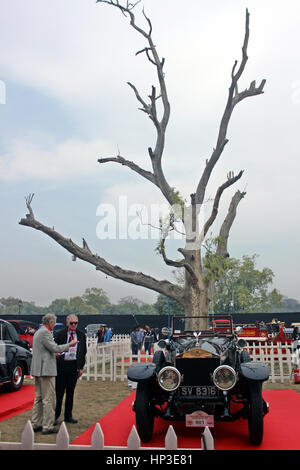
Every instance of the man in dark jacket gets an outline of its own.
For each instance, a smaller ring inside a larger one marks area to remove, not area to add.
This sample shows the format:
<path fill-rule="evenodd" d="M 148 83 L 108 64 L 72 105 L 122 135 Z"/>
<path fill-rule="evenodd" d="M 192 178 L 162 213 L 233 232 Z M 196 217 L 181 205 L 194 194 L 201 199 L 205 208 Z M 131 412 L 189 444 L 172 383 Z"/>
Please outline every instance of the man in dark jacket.
<path fill-rule="evenodd" d="M 79 422 L 72 416 L 74 393 L 77 381 L 77 380 L 82 374 L 85 363 L 85 358 L 87 350 L 86 343 L 86 335 L 78 329 L 78 319 L 76 315 L 69 315 L 66 320 L 66 328 L 61 330 L 55 334 L 55 342 L 58 344 L 63 344 L 68 343 L 74 339 L 78 339 L 78 344 L 74 347 L 69 349 L 68 353 L 63 353 L 57 356 L 57 372 L 55 389 L 56 387 L 56 400 L 55 421 L 56 423 L 61 413 L 64 394 L 66 393 L 65 401 L 64 422 L 75 423 Z"/>

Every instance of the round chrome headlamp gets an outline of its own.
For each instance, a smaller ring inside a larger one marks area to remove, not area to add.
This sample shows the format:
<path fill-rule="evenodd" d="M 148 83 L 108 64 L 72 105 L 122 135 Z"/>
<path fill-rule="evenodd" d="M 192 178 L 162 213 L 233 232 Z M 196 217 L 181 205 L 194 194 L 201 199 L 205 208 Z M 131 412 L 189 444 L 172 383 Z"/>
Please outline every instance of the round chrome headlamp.
<path fill-rule="evenodd" d="M 157 377 L 158 383 L 161 388 L 166 391 L 171 392 L 177 389 L 179 386 L 181 382 L 181 376 L 179 371 L 174 367 L 170 366 L 166 366 L 160 370 Z"/>
<path fill-rule="evenodd" d="M 212 377 L 214 385 L 221 390 L 226 391 L 232 389 L 236 383 L 237 379 L 237 375 L 235 371 L 232 367 L 226 365 L 222 365 L 215 369 L 213 373 L 213 377 Z"/>

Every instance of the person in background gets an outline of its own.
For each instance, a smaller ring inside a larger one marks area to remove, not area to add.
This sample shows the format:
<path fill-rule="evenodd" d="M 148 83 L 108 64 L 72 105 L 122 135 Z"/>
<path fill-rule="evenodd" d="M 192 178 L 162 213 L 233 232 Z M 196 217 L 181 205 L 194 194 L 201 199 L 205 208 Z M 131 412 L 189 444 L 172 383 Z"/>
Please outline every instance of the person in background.
<path fill-rule="evenodd" d="M 298 326 L 294 326 L 293 332 L 292 335 L 293 342 L 292 345 L 292 350 L 294 354 L 297 350 L 298 349 L 300 349 L 300 335 L 299 328 Z"/>
<path fill-rule="evenodd" d="M 106 342 L 110 342 L 113 334 L 112 329 L 113 328 L 107 328 L 104 335 L 104 340 L 102 341 Z"/>
<path fill-rule="evenodd" d="M 77 329 L 78 325 L 78 317 L 72 314 L 67 316 L 66 321 L 66 328 L 62 329 L 56 333 L 55 338 L 56 344 L 68 343 L 74 339 L 78 342 L 68 351 L 57 356 L 57 374 L 55 387 L 56 389 L 56 398 L 55 421 L 56 424 L 61 412 L 64 394 L 66 394 L 65 400 L 64 421 L 70 423 L 77 423 L 78 421 L 72 416 L 74 393 L 78 378 L 82 375 L 83 370 L 85 363 L 85 359 L 87 350 L 86 343 L 86 334 Z"/>
<path fill-rule="evenodd" d="M 98 342 L 98 343 L 102 343 L 104 340 L 104 329 L 102 325 L 98 330 L 97 332 Z"/>
<path fill-rule="evenodd" d="M 138 347 L 138 351 L 141 351 L 143 345 L 144 337 L 144 332 L 142 328 L 139 328 L 137 332 Z"/>
<path fill-rule="evenodd" d="M 298 326 L 294 326 L 293 332 L 292 334 L 292 338 L 295 340 L 299 340 L 300 338 L 299 328 Z"/>
<path fill-rule="evenodd" d="M 42 319 L 42 326 L 36 332 L 33 337 L 32 360 L 30 373 L 35 379 L 35 397 L 33 407 L 31 420 L 34 432 L 42 431 L 42 434 L 50 434 L 57 433 L 58 429 L 54 427 L 55 411 L 55 377 L 57 374 L 56 353 L 68 352 L 71 348 L 76 347 L 78 342 L 75 338 L 70 342 L 57 345 L 53 338 L 53 332 L 56 322 L 56 316 L 48 312 Z"/>
<path fill-rule="evenodd" d="M 132 331 L 130 336 L 131 342 L 131 348 L 133 356 L 138 354 L 138 347 L 139 349 L 138 341 L 138 337 L 139 327 L 137 326 L 135 327 L 134 327 Z"/>
<path fill-rule="evenodd" d="M 151 349 L 153 344 L 155 340 L 155 334 L 153 330 L 154 329 L 151 329 L 149 325 L 145 325 L 144 334 L 144 344 L 145 352 L 149 354 L 151 354 Z"/>

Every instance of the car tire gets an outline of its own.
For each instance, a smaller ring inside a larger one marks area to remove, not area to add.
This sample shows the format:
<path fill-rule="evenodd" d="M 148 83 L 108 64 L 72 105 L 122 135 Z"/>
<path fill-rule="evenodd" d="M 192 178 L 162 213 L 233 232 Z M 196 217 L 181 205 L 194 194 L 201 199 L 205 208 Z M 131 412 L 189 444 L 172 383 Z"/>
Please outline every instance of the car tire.
<path fill-rule="evenodd" d="M 21 363 L 17 362 L 11 373 L 11 379 L 9 383 L 4 385 L 6 385 L 6 390 L 10 392 L 14 392 L 20 390 L 23 384 L 24 378 L 24 369 Z"/>
<path fill-rule="evenodd" d="M 134 404 L 134 408 L 136 415 L 136 423 L 137 431 L 142 442 L 147 442 L 152 439 L 154 423 L 154 412 L 151 405 L 151 393 L 149 385 L 144 383 L 138 383 L 136 393 L 136 399 Z"/>
<path fill-rule="evenodd" d="M 248 393 L 248 427 L 250 440 L 252 444 L 257 446 L 261 444 L 263 436 L 263 418 L 264 414 L 263 409 L 262 386 L 260 382 L 254 382 L 249 384 Z"/>

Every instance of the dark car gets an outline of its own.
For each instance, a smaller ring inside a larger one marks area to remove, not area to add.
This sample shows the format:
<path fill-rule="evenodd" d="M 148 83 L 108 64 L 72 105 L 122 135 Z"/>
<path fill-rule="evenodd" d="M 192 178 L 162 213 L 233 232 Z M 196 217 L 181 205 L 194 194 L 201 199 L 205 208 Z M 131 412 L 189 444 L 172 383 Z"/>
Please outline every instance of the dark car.
<path fill-rule="evenodd" d="M 127 371 L 128 379 L 137 382 L 136 398 L 133 406 L 136 416 L 137 431 L 142 441 L 146 442 L 152 439 L 155 417 L 159 416 L 166 420 L 184 420 L 187 427 L 213 427 L 217 421 L 232 421 L 242 418 L 248 419 L 249 438 L 253 445 L 259 445 L 263 437 L 263 419 L 268 410 L 268 405 L 262 398 L 262 384 L 269 376 L 268 366 L 258 362 L 252 362 L 248 352 L 242 349 L 247 345 L 243 339 L 238 339 L 234 331 L 231 316 L 221 317 L 229 321 L 226 329 L 215 328 L 216 315 L 208 317 L 173 317 L 171 332 L 167 333 L 169 338 L 160 340 L 157 344 L 152 363 L 132 364 Z M 195 319 L 208 322 L 208 327 L 204 330 L 191 330 L 190 326 Z"/>
<path fill-rule="evenodd" d="M 7 391 L 18 391 L 23 385 L 24 376 L 30 374 L 30 370 L 32 353 L 23 346 L 27 343 L 20 339 L 13 325 L 4 320 L 0 319 L 0 385 L 3 385 Z"/>
<path fill-rule="evenodd" d="M 28 343 L 30 348 L 32 348 L 33 340 L 33 336 L 35 332 L 39 329 L 39 325 L 40 324 L 29 321 L 23 320 L 18 320 L 12 319 L 14 320 L 6 320 L 14 326 L 18 334 L 20 339 L 27 342 Z"/>

